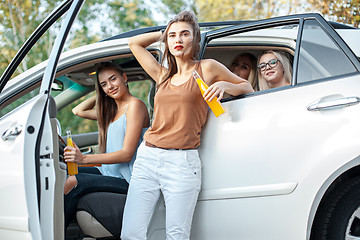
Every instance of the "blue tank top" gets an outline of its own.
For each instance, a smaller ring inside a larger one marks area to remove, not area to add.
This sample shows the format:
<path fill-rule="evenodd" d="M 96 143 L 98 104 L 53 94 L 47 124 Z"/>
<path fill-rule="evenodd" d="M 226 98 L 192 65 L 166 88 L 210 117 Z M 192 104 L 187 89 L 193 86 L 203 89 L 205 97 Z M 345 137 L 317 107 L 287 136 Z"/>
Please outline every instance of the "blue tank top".
<path fill-rule="evenodd" d="M 116 121 L 112 122 L 108 127 L 107 132 L 106 149 L 106 153 L 118 151 L 122 149 L 123 147 L 126 130 L 127 121 L 126 114 L 126 110 L 125 113 L 119 117 Z M 126 163 L 106 164 L 102 164 L 102 166 L 98 168 L 102 175 L 107 176 L 117 177 L 126 180 L 129 184 L 132 172 L 133 166 L 136 156 L 136 151 L 131 161 Z M 143 128 L 142 133 L 140 137 L 139 142 L 137 148 L 143 140 L 143 135 L 148 128 Z"/>

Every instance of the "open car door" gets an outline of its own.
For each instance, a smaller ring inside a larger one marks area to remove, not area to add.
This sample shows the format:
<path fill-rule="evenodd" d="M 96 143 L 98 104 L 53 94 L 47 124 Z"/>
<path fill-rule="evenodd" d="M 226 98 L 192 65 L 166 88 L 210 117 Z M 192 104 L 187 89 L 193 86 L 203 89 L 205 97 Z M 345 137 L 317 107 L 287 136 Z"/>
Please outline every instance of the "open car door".
<path fill-rule="evenodd" d="M 54 162 L 59 160 L 53 158 L 53 129 L 50 122 L 50 115 L 55 106 L 51 104 L 50 93 L 60 55 L 73 22 L 81 8 L 83 0 L 65 0 L 51 13 L 35 31 L 17 54 L 4 73 L 0 81 L 0 91 L 2 92 L 14 71 L 31 48 L 46 30 L 67 11 L 67 14 L 63 21 L 60 31 L 57 36 L 44 73 L 39 93 L 31 99 L 0 118 L 0 151 L 2 164 L 0 178 L 2 196 L 0 202 L 0 233 L 1 239 L 42 239 L 49 240 L 54 239 L 54 187 L 55 183 Z M 2 100 L 0 107 L 4 103 Z"/>

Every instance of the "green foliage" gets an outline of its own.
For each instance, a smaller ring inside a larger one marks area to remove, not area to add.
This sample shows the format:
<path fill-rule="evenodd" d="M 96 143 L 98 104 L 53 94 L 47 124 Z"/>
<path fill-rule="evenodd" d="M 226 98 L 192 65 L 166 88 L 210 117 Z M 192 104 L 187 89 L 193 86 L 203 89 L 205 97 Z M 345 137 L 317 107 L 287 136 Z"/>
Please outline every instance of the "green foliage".
<path fill-rule="evenodd" d="M 114 24 L 118 29 L 122 31 L 126 31 L 142 27 L 151 26 L 155 25 L 155 21 L 152 19 L 150 11 L 145 8 L 143 0 L 114 0 L 107 2 L 111 10 L 109 14 L 110 18 L 113 20 Z"/>
<path fill-rule="evenodd" d="M 250 17 L 249 5 L 251 5 L 252 1 L 247 0 L 195 0 L 198 7 L 199 11 L 198 17 L 200 21 L 215 21 L 236 20 L 249 19 Z"/>
<path fill-rule="evenodd" d="M 94 132 L 98 130 L 97 123 L 97 121 L 82 118 L 77 116 L 72 113 L 72 108 L 79 104 L 90 96 L 85 96 L 70 104 L 64 108 L 58 113 L 57 117 L 60 122 L 62 126 L 62 133 L 63 135 L 67 129 L 71 130 L 72 134 L 84 133 L 89 132 Z"/>
<path fill-rule="evenodd" d="M 0 17 L 0 29 L 4 29 L 0 33 L 1 47 L 2 49 L 0 57 L 0 74 L 4 73 L 3 72 L 22 45 L 35 29 L 54 7 L 58 1 L 53 0 L 51 1 L 21 0 L 1 0 L 0 5 L 1 12 Z M 49 44 L 51 44 L 53 40 L 50 33 L 48 31 L 39 42 L 37 48 L 33 49 L 16 71 L 16 75 L 23 72 L 47 58 L 49 49 Z"/>
<path fill-rule="evenodd" d="M 336 1 L 330 0 L 322 0 L 318 1 L 312 0 L 308 0 L 311 5 L 310 10 L 314 10 L 318 11 L 331 20 L 341 22 L 347 24 L 353 25 L 355 27 L 359 27 L 360 21 L 360 0 L 334 0 Z"/>
<path fill-rule="evenodd" d="M 132 95 L 142 100 L 146 105 L 149 109 L 148 96 L 151 84 L 150 81 L 140 81 L 136 82 L 129 82 L 129 89 Z"/>
<path fill-rule="evenodd" d="M 161 12 L 166 16 L 176 15 L 177 14 L 182 11 L 186 10 L 190 10 L 194 12 L 194 13 L 198 13 L 197 9 L 196 11 L 197 4 L 196 6 L 197 2 L 194 0 L 179 0 L 175 1 L 171 0 L 161 0 L 161 3 L 164 5 L 159 7 Z"/>

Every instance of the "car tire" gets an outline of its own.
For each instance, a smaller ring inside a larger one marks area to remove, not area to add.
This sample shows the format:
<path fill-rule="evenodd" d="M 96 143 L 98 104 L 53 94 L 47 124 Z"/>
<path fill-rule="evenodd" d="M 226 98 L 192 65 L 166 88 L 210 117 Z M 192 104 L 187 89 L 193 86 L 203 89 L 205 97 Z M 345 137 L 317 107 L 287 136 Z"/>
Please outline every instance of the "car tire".
<path fill-rule="evenodd" d="M 311 240 L 347 240 L 360 238 L 360 177 L 357 177 L 339 186 L 322 201 L 315 217 L 311 233 Z"/>

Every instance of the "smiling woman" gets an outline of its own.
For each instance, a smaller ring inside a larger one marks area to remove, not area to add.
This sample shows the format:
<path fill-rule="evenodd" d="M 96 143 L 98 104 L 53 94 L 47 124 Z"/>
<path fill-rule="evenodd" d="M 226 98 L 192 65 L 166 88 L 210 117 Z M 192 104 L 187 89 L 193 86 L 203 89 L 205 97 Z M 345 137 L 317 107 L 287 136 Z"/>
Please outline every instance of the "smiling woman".
<path fill-rule="evenodd" d="M 149 118 L 146 106 L 143 102 L 131 95 L 127 86 L 127 76 L 118 65 L 111 63 L 102 63 L 97 70 L 97 79 L 96 84 L 97 96 L 96 107 L 94 110 L 95 102 L 95 97 L 90 98 L 76 107 L 73 111 L 78 116 L 98 121 L 99 131 L 99 146 L 100 154 L 82 154 L 80 150 L 77 146 L 65 148 L 64 158 L 67 163 L 74 162 L 78 164 L 101 164 L 101 167 L 85 167 L 79 168 L 79 174 L 67 177 L 64 188 L 65 200 L 64 208 L 65 212 L 65 227 L 66 229 L 76 212 L 78 202 L 83 195 L 93 192 L 109 192 L 122 194 L 126 195 L 132 172 L 132 168 L 136 154 L 136 150 L 142 139 L 143 134 L 149 126 Z"/>
<path fill-rule="evenodd" d="M 259 76 L 259 86 L 260 90 L 263 90 L 289 85 L 291 84 L 292 72 L 292 68 L 289 59 L 285 53 L 280 51 L 265 51 L 259 58 L 257 67 Z"/>

